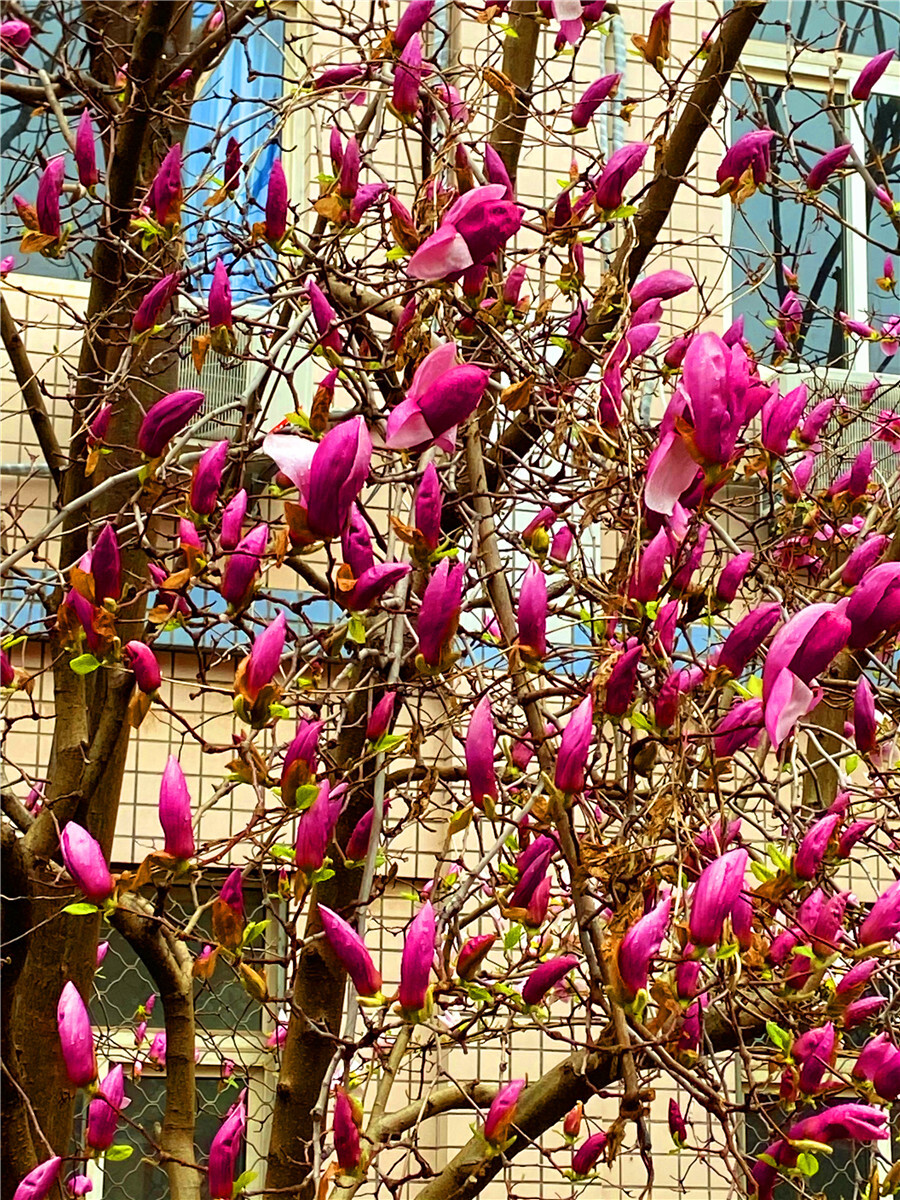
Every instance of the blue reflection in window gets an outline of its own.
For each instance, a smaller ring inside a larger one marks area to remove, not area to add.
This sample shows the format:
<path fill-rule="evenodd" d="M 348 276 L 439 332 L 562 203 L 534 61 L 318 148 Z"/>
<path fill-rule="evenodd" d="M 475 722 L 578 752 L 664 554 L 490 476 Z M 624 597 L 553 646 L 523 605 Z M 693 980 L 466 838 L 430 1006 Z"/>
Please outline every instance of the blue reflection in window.
<path fill-rule="evenodd" d="M 197 211 L 215 188 L 215 180 L 222 181 L 227 140 L 233 135 L 240 144 L 244 167 L 235 201 L 225 200 L 191 221 L 185 233 L 190 263 L 202 273 L 194 275 L 194 286 L 207 292 L 215 259 L 221 256 L 229 272 L 234 302 L 258 295 L 267 278 L 273 278 L 272 261 L 258 245 L 252 254 L 234 261 L 232 242 L 225 227 L 231 223 L 246 241 L 251 223 L 261 220 L 270 172 L 281 151 L 272 135 L 277 126 L 277 104 L 283 92 L 282 21 L 269 19 L 249 34 L 234 41 L 217 67 L 201 81 L 191 112 L 191 123 L 185 143 L 185 184 L 201 182 L 209 184 L 208 193 L 202 187 L 193 206 Z M 200 18 L 211 12 L 211 5 L 198 5 Z"/>
<path fill-rule="evenodd" d="M 758 191 L 734 211 L 731 241 L 735 316 L 744 314 L 746 337 L 756 349 L 771 343 L 772 331 L 770 325 L 789 290 L 783 272 L 785 267 L 799 276 L 799 295 L 804 305 L 802 329 L 793 352 L 797 358 L 818 365 L 846 365 L 847 342 L 836 315 L 847 308 L 843 226 L 814 206 L 803 203 L 777 186 Z M 735 105 L 730 136 L 732 141 L 761 124 L 777 131 L 772 144 L 772 176 L 786 183 L 798 183 L 820 156 L 835 145 L 834 134 L 822 106 L 826 95 L 780 85 L 754 84 L 752 94 L 743 81 L 735 81 L 732 92 Z M 823 201 L 840 215 L 845 214 L 843 183 L 832 181 L 821 194 Z"/>
<path fill-rule="evenodd" d="M 828 51 L 838 48 L 844 52 L 868 57 L 897 45 L 900 40 L 900 11 L 895 4 L 878 4 L 870 0 L 770 0 L 754 30 L 753 38 L 782 43 L 796 42 L 818 51 Z"/>

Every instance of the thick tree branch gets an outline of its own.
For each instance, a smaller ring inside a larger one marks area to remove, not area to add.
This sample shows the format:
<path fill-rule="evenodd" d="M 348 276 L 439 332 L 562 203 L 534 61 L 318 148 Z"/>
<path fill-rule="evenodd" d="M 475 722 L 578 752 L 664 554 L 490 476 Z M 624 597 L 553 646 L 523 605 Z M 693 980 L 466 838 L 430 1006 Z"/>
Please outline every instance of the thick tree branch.
<path fill-rule="evenodd" d="M 533 81 L 539 32 L 538 11 L 535 0 L 513 0 L 509 10 L 509 22 L 514 36 L 505 38 L 502 71 L 506 79 L 512 86 L 513 92 L 502 91 L 499 95 L 494 123 L 490 136 L 490 143 L 500 156 L 511 180 L 514 184 L 531 103 L 531 87 Z"/>
<path fill-rule="evenodd" d="M 507 1162 L 536 1141 L 578 1102 L 583 1102 L 621 1077 L 623 1062 L 617 1048 L 600 1048 L 576 1052 L 522 1092 L 517 1105 L 511 1144 L 502 1154 L 487 1156 L 483 1137 L 475 1135 L 434 1180 L 418 1193 L 417 1200 L 473 1200 Z M 739 1025 L 732 1024 L 725 1012 L 714 1009 L 708 1010 L 705 1020 L 706 1037 L 716 1051 L 729 1051 L 737 1045 L 742 1035 L 750 1039 L 765 1027 L 766 1019 L 777 1019 L 778 1009 L 764 997 L 755 994 L 738 1007 L 741 1014 Z"/>
<path fill-rule="evenodd" d="M 31 366 L 24 343 L 4 297 L 0 296 L 0 331 L 4 347 L 9 358 L 27 411 L 52 478 L 58 489 L 66 461 L 56 437 L 52 422 L 47 412 L 36 374 Z"/>
<path fill-rule="evenodd" d="M 129 942 L 141 959 L 157 986 L 165 1015 L 166 1039 L 166 1106 L 160 1141 L 172 1200 L 199 1200 L 201 1172 L 194 1164 L 195 1082 L 195 1030 L 193 997 L 192 962 L 186 947 L 148 910 L 127 907 L 121 902 L 111 915 L 111 923 Z M 137 903 L 137 898 L 131 898 L 129 903 Z"/>

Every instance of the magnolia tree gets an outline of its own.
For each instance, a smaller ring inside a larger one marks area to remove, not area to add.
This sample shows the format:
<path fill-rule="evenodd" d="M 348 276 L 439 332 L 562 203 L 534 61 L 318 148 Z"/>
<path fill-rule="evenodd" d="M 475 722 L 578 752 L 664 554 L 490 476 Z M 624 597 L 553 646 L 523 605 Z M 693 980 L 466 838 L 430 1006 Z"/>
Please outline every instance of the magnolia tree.
<path fill-rule="evenodd" d="M 2 23 L 6 103 L 46 121 L 63 153 L 36 156 L 10 209 L 22 246 L 4 266 L 3 340 L 54 496 L 44 525 L 11 498 L 7 579 L 45 604 L 46 618 L 6 628 L 1 675 L 7 728 L 27 733 L 38 683 L 52 695 L 53 748 L 39 775 L 6 757 L 3 802 L 3 1194 L 26 1200 L 90 1191 L 90 1160 L 123 1157 L 116 1135 L 127 1127 L 173 1197 L 476 1196 L 526 1150 L 575 1189 L 632 1155 L 639 1187 L 672 1143 L 741 1195 L 800 1188 L 840 1143 L 881 1145 L 900 1086 L 900 1052 L 889 1029 L 900 925 L 896 854 L 895 638 L 900 629 L 895 416 L 872 376 L 856 406 L 772 370 L 802 363 L 812 327 L 844 323 L 838 345 L 897 351 L 899 317 L 829 313 L 799 269 L 788 268 L 765 337 L 752 344 L 707 303 L 715 281 L 652 260 L 679 192 L 721 197 L 736 215 L 759 189 L 821 220 L 840 220 L 828 184 L 852 174 L 895 242 L 900 223 L 882 151 L 844 135 L 891 64 L 890 50 L 872 59 L 846 92 L 820 93 L 837 144 L 811 145 L 802 125 L 774 130 L 751 103 L 747 133 L 722 140 L 726 88 L 766 3 L 738 0 L 685 56 L 671 53 L 672 0 L 628 32 L 640 98 L 619 73 L 580 76 L 622 17 L 602 0 L 514 0 L 489 7 L 413 0 L 386 16 L 365 5 L 324 6 L 316 18 L 254 0 L 207 6 L 147 0 L 142 4 L 84 4 L 81 23 L 15 5 Z M 248 1119 L 243 1063 L 220 1064 L 232 1102 L 207 1151 L 196 1150 L 196 996 L 240 984 L 260 1021 L 277 1084 L 264 1115 L 265 1172 L 240 1172 Z M 91 287 L 68 386 L 69 428 L 50 416 L 14 313 L 29 270 L 25 257 L 73 261 Z M 284 51 L 277 98 L 258 107 L 253 143 L 227 110 L 200 150 L 186 151 L 208 72 L 262 34 Z M 149 718 L 169 729 L 175 750 L 159 776 L 139 783 L 159 796 L 157 844 L 141 864 L 110 872 L 127 750 Z M 193 694 L 221 695 L 200 654 L 164 657 L 153 644 L 178 629 L 195 648 L 216 628 L 231 630 L 235 740 L 211 743 L 195 708 L 169 705 L 161 662 L 193 679 Z M 110 929 L 131 943 L 147 976 L 132 1049 L 99 1078 L 96 1053 L 115 1063 L 98 994 Z M 447 1055 L 467 1041 L 499 1052 L 523 1031 L 557 1058 L 512 1050 L 500 1080 L 466 1078 Z M 559 154 L 572 170 L 542 202 L 517 191 L 525 153 L 537 146 Z M 239 789 L 253 791 L 244 827 L 226 839 L 201 838 L 205 815 Z M 161 1069 L 166 1113 L 156 1128 L 128 1120 L 146 1062 Z M 249 362 L 248 389 L 210 406 L 203 375 Z M 185 778 L 177 748 L 200 747 L 221 782 L 200 795 Z M 473 1127 L 437 1160 L 430 1122 L 456 1111 Z M 322 172 L 300 190 L 289 156 L 299 127 Z M 410 859 L 411 831 L 437 830 L 431 861 Z M 657 1089 L 672 1093 L 668 1133 L 648 1121 Z M 715 179 L 696 171 L 699 139 L 717 149 Z M 871 1196 L 899 1185 L 871 1156 Z M 386 923 L 403 951 L 383 958 L 375 932 Z M 262 885 L 266 917 L 251 920 L 245 890 Z M 231 436 L 210 443 L 203 430 L 237 412 Z M 888 243 L 880 285 L 889 303 L 896 277 Z M 618 149 L 597 134 L 616 116 L 626 135 Z M 178 388 L 177 366 L 191 354 L 196 387 Z M 458 59 L 447 54 L 448 15 L 461 31 Z M 314 598 L 331 601 L 331 624 L 308 615 Z M 748 1147 L 743 1126 L 752 1118 L 764 1141 Z"/>

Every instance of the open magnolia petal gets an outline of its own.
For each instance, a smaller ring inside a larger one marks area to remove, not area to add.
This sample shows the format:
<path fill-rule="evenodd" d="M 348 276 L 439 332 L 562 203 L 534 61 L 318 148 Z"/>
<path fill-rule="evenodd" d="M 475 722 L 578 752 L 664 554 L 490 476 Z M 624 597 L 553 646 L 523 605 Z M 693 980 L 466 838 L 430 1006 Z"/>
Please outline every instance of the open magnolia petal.
<path fill-rule="evenodd" d="M 765 727 L 774 748 L 778 748 L 790 734 L 799 720 L 813 710 L 818 700 L 818 692 L 813 690 L 789 670 L 785 668 L 777 675 L 765 706 Z"/>
<path fill-rule="evenodd" d="M 304 499 L 308 496 L 310 468 L 317 444 L 306 439 L 285 434 L 269 433 L 262 443 L 262 451 L 274 460 L 280 471 L 293 482 Z"/>
<path fill-rule="evenodd" d="M 464 271 L 473 265 L 472 255 L 466 242 L 460 233 L 450 224 L 446 222 L 422 244 L 409 261 L 407 268 L 408 275 L 412 278 L 428 282 L 440 280 L 449 275 Z"/>
<path fill-rule="evenodd" d="M 437 383 L 444 375 L 456 365 L 457 353 L 457 346 L 455 342 L 448 342 L 431 351 L 417 368 L 410 387 L 406 394 L 406 400 L 416 400 L 424 394 Z"/>
<path fill-rule="evenodd" d="M 663 438 L 649 459 L 644 498 L 645 506 L 650 510 L 666 516 L 673 514 L 677 500 L 692 483 L 698 471 L 698 467 L 680 436 L 674 432 L 669 432 Z"/>
<path fill-rule="evenodd" d="M 430 443 L 434 440 L 434 436 L 416 402 L 410 399 L 406 399 L 396 406 L 389 416 L 386 429 L 385 445 L 390 449 L 409 449 Z"/>

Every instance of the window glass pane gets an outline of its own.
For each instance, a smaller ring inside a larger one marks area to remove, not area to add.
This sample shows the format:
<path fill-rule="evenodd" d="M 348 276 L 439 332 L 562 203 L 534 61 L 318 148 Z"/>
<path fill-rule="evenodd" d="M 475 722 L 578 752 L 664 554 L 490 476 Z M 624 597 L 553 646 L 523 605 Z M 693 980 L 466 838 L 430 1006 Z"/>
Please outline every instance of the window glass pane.
<path fill-rule="evenodd" d="M 264 247 L 233 262 L 232 240 L 224 227 L 233 222 L 244 239 L 250 225 L 262 220 L 270 171 L 281 150 L 277 142 L 268 140 L 277 126 L 277 104 L 283 92 L 282 21 L 270 19 L 245 37 L 236 40 L 213 71 L 200 80 L 185 145 L 185 175 L 187 184 L 203 183 L 184 222 L 188 256 L 199 273 L 193 284 L 207 292 L 215 259 L 221 255 L 228 268 L 234 302 L 262 293 L 268 274 L 274 279 L 273 256 L 263 253 Z M 232 135 L 239 142 L 244 167 L 235 201 L 226 200 L 204 211 L 204 201 L 222 181 L 226 146 Z M 203 19 L 212 6 L 198 4 L 196 20 Z"/>
<path fill-rule="evenodd" d="M 883 273 L 886 252 L 892 256 L 895 276 L 900 270 L 900 239 L 887 214 L 871 193 L 866 190 L 867 228 L 871 240 L 868 244 L 868 315 L 879 330 L 886 318 L 900 312 L 900 285 L 890 292 L 882 290 L 875 282 Z M 877 183 L 882 184 L 885 180 L 895 200 L 900 199 L 900 98 L 873 95 L 865 105 L 866 133 L 873 148 L 868 164 Z M 900 373 L 900 353 L 887 358 L 879 345 L 874 343 L 870 346 L 870 367 L 879 373 Z"/>
<path fill-rule="evenodd" d="M 63 228 L 70 222 L 74 227 L 66 253 L 59 258 L 46 258 L 39 253 L 23 254 L 18 250 L 23 229 L 12 201 L 14 194 L 21 194 L 29 203 L 34 204 L 42 166 L 37 149 L 47 159 L 67 153 L 67 182 L 75 183 L 76 175 L 71 153 L 59 129 L 57 119 L 47 107 L 20 101 L 5 95 L 0 100 L 0 168 L 2 172 L 2 226 L 0 230 L 0 257 L 13 255 L 18 269 L 43 277 L 79 279 L 85 276 L 86 259 L 82 257 L 90 252 L 90 242 L 81 243 L 79 229 L 93 230 L 96 210 L 95 202 L 83 199 L 74 206 L 68 193 L 61 199 L 61 215 Z M 52 77 L 59 73 L 58 57 L 62 43 L 63 28 L 58 4 L 40 3 L 28 12 L 43 28 L 21 55 L 18 65 L 6 54 L 0 55 L 4 75 L 11 85 L 35 86 L 38 82 L 36 72 L 43 67 Z M 76 68 L 87 66 L 86 45 L 73 37 L 66 43 L 67 61 Z M 76 122 L 70 101 L 66 109 L 71 126 Z"/>
<path fill-rule="evenodd" d="M 793 41 L 807 45 L 812 49 L 822 51 L 838 48 L 847 53 L 869 56 L 896 46 L 900 37 L 900 12 L 895 5 L 876 4 L 870 0 L 769 0 L 764 13 L 754 32 L 754 38 L 781 43 Z"/>
<path fill-rule="evenodd" d="M 96 978 L 97 993 L 95 1023 L 112 1027 L 133 1025 L 135 1011 L 155 989 L 148 972 L 128 942 L 114 930 L 109 930 L 107 938 L 110 944 L 109 952 Z M 195 1007 L 199 1046 L 204 1044 L 203 1031 L 260 1030 L 262 1007 L 247 995 L 223 956 L 209 982 L 195 981 Z M 170 889 L 166 909 L 177 923 L 183 923 L 195 909 L 188 890 L 183 886 Z M 261 893 L 253 889 L 244 881 L 245 916 L 248 922 L 265 919 Z M 194 929 L 197 936 L 212 943 L 210 910 L 205 910 Z M 149 1024 L 150 1034 L 141 1051 L 145 1054 L 154 1031 L 163 1028 L 164 1020 L 161 1006 L 158 1002 Z M 198 886 L 197 892 L 201 905 L 209 900 L 216 890 L 209 883 Z M 265 943 L 260 939 L 253 948 L 259 952 Z M 191 952 L 196 953 L 200 945 L 192 943 Z"/>
<path fill-rule="evenodd" d="M 115 1162 L 105 1161 L 101 1200 L 168 1200 L 170 1193 L 165 1170 L 153 1160 L 147 1140 L 129 1124 L 120 1119 L 114 1144 L 133 1146 L 131 1158 Z M 198 1076 L 196 1080 L 197 1106 L 195 1142 L 199 1162 L 205 1162 L 213 1139 L 230 1106 L 236 1102 L 240 1090 L 248 1081 L 235 1074 L 226 1086 L 221 1086 L 218 1077 Z M 140 1081 L 126 1080 L 126 1092 L 131 1101 L 127 1111 L 128 1121 L 136 1123 L 157 1145 L 165 1110 L 165 1082 L 163 1077 L 145 1074 Z M 235 1178 L 245 1170 L 246 1152 L 242 1144 L 235 1171 Z M 207 1178 L 204 1172 L 201 1176 L 201 1200 L 208 1200 Z"/>
<path fill-rule="evenodd" d="M 799 295 L 804 305 L 803 326 L 793 352 L 799 360 L 818 365 L 844 366 L 848 345 L 836 317 L 845 307 L 844 235 L 841 224 L 810 205 L 799 203 L 792 194 L 780 199 L 780 188 L 759 190 L 733 211 L 731 245 L 733 260 L 734 315 L 744 314 L 747 338 L 755 348 L 771 343 L 772 331 L 765 323 L 773 320 L 789 289 L 782 269 L 786 267 L 799 277 Z M 754 113 L 779 135 L 794 134 L 790 139 L 778 135 L 772 142 L 772 176 L 786 182 L 798 182 L 822 153 L 836 144 L 829 122 L 821 107 L 825 94 L 782 86 L 753 84 L 752 93 L 742 81 L 735 81 L 732 91 L 733 105 L 731 141 L 755 127 Z M 822 193 L 823 200 L 839 214 L 845 212 L 842 183 L 833 181 Z"/>

